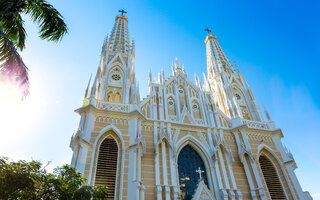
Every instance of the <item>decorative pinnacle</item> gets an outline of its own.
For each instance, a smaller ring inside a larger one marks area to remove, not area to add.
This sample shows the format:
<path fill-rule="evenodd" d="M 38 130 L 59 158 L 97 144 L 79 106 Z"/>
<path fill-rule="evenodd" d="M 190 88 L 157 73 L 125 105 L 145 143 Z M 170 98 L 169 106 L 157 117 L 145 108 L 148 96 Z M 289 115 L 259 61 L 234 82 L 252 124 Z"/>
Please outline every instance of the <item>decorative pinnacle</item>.
<path fill-rule="evenodd" d="M 211 31 L 211 30 L 207 28 L 205 29 L 204 30 L 208 32 L 208 35 Z"/>
<path fill-rule="evenodd" d="M 117 11 L 121 13 L 122 16 L 124 13 L 128 13 L 126 11 L 122 9 L 122 10 Z"/>

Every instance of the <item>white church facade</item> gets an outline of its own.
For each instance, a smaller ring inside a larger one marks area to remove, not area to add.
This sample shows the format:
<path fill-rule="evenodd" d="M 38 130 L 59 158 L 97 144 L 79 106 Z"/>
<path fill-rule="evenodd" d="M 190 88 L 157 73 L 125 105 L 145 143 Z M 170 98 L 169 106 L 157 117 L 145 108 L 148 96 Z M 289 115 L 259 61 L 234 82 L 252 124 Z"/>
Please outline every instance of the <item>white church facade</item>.
<path fill-rule="evenodd" d="M 140 101 L 139 86 L 135 78 L 135 45 L 129 37 L 127 16 L 121 14 L 117 16 L 110 36 L 105 39 L 102 49 L 101 60 L 95 77 L 89 81 L 82 106 L 75 111 L 81 116 L 79 128 L 72 137 L 70 145 L 73 151 L 72 164 L 86 179 L 86 184 L 93 185 L 104 184 L 109 187 L 109 199 L 147 200 L 189 199 L 244 200 L 251 199 L 258 200 L 275 199 L 306 200 L 312 199 L 308 192 L 303 192 L 294 171 L 297 167 L 293 156 L 282 144 L 283 133 L 274 123 L 265 109 L 266 121 L 264 120 L 260 109 L 246 80 L 237 67 L 230 64 L 215 35 L 208 33 L 205 39 L 207 55 L 207 74 L 203 74 L 204 84 L 197 76 L 194 83 L 189 79 L 185 70 L 176 59 L 172 68 L 172 75 L 166 78 L 163 71 L 154 80 L 151 73 L 148 76 L 148 95 Z"/>

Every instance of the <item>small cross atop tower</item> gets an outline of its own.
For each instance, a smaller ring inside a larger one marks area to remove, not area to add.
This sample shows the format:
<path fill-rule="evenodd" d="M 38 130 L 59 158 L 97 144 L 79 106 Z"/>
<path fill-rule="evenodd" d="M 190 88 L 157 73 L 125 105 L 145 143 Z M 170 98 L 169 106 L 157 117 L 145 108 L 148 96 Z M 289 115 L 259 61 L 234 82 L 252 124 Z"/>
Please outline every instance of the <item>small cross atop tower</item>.
<path fill-rule="evenodd" d="M 117 11 L 121 13 L 122 16 L 124 13 L 128 13 L 126 11 L 122 9 L 122 10 Z"/>
<path fill-rule="evenodd" d="M 202 177 L 202 175 L 201 174 L 205 172 L 202 170 L 201 169 L 199 166 L 197 171 L 196 169 L 197 174 L 198 173 L 199 173 L 200 181 Z"/>
<path fill-rule="evenodd" d="M 207 28 L 205 29 L 204 30 L 208 32 L 208 35 L 211 31 L 211 30 Z"/>

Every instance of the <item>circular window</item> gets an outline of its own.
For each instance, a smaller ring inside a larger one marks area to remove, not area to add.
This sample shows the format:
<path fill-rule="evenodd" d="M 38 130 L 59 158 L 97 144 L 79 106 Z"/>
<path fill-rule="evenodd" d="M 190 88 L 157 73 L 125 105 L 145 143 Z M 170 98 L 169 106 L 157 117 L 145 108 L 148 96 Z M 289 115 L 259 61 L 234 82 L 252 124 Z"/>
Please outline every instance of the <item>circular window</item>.
<path fill-rule="evenodd" d="M 194 103 L 193 108 L 197 109 L 199 107 L 195 104 Z"/>
<path fill-rule="evenodd" d="M 185 92 L 181 89 L 180 88 L 179 93 L 183 93 Z"/>
<path fill-rule="evenodd" d="M 120 78 L 121 78 L 119 74 L 113 74 L 112 77 L 112 79 L 116 81 L 120 80 Z"/>
<path fill-rule="evenodd" d="M 173 105 L 175 103 L 173 101 L 169 101 L 168 103 L 169 105 Z"/>
<path fill-rule="evenodd" d="M 235 94 L 235 98 L 236 97 L 238 101 L 239 99 L 240 101 L 241 97 L 239 94 Z"/>

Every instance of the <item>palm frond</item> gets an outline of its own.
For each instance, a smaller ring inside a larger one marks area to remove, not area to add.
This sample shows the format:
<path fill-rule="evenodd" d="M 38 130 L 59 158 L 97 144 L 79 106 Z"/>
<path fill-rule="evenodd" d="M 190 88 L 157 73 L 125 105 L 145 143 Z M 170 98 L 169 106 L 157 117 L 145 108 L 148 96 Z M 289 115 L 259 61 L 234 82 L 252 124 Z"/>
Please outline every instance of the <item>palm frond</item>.
<path fill-rule="evenodd" d="M 31 15 L 32 20 L 40 25 L 40 36 L 42 39 L 46 39 L 50 41 L 57 41 L 61 40 L 63 36 L 67 33 L 67 26 L 64 21 L 62 15 L 50 4 L 47 1 L 43 0 L 27 0 L 28 6 L 26 13 Z"/>
<path fill-rule="evenodd" d="M 0 25 L 3 30 L 7 35 L 7 36 L 10 40 L 14 42 L 15 45 L 21 50 L 23 50 L 25 46 L 25 42 L 27 34 L 24 28 L 24 22 L 19 13 L 12 13 L 9 15 L 0 15 Z"/>
<path fill-rule="evenodd" d="M 11 15 L 15 13 L 20 13 L 27 8 L 27 4 L 25 0 L 0 0 L 0 15 L 4 16 L 7 15 Z"/>
<path fill-rule="evenodd" d="M 13 42 L 9 39 L 9 36 L 5 33 L 1 27 L 0 28 L 0 82 L 4 82 L 18 86 L 22 93 L 22 98 L 26 97 L 29 93 L 29 88 L 28 69 L 26 65 L 24 63 L 16 49 Z"/>

